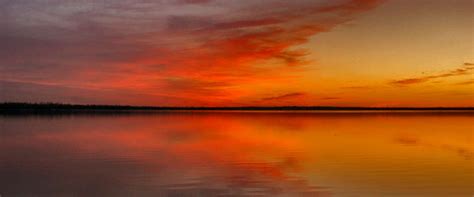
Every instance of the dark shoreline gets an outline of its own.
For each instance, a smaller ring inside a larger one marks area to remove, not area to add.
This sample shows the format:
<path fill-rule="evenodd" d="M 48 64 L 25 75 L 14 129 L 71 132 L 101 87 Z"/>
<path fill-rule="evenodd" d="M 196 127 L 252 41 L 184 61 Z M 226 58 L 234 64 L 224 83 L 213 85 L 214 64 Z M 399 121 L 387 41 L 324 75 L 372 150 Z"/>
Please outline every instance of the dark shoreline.
<path fill-rule="evenodd" d="M 158 111 L 336 111 L 369 111 L 367 112 L 388 111 L 400 112 L 403 111 L 433 111 L 446 112 L 451 111 L 474 112 L 474 107 L 405 107 L 347 107 L 325 106 L 273 106 L 263 107 L 253 106 L 231 107 L 171 107 L 149 106 L 110 105 L 83 105 L 69 104 L 47 103 L 0 103 L 0 114 L 44 113 L 59 113 L 57 114 L 66 113 L 131 113 L 140 112 L 142 113 Z"/>

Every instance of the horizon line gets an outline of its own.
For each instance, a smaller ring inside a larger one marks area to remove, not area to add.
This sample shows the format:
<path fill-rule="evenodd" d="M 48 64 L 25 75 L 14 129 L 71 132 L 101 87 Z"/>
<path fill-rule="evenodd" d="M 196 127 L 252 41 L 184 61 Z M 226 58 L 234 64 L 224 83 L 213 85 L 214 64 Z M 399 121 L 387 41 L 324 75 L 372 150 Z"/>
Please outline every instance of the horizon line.
<path fill-rule="evenodd" d="M 76 104 L 66 103 L 44 102 L 33 103 L 23 102 L 2 102 L 0 105 L 0 110 L 32 110 L 36 111 L 39 110 L 43 111 L 48 110 L 115 110 L 119 111 L 134 110 L 282 110 L 280 111 L 291 110 L 474 110 L 474 106 L 454 107 L 439 106 L 433 107 L 415 107 L 411 106 L 393 107 L 380 107 L 358 106 L 337 106 L 303 105 L 268 106 L 253 106 L 249 105 L 245 106 L 166 106 L 132 105 L 108 104 Z"/>

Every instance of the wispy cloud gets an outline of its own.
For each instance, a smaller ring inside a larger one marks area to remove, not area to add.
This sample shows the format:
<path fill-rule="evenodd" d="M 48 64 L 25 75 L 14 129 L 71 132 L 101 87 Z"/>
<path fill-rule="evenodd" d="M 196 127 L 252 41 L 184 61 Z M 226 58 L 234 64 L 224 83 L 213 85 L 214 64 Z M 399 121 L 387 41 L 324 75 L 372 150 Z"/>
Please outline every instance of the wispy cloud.
<path fill-rule="evenodd" d="M 300 98 L 306 96 L 307 94 L 303 92 L 292 92 L 294 93 L 289 93 L 277 96 L 269 97 L 262 98 L 262 100 L 266 101 L 281 100 L 285 100 L 289 99 Z"/>
<path fill-rule="evenodd" d="M 474 79 L 470 79 L 472 80 L 462 81 L 464 82 L 455 83 L 455 85 L 470 85 L 474 84 Z"/>
<path fill-rule="evenodd" d="M 360 90 L 373 89 L 374 87 L 375 86 L 361 85 L 359 86 L 347 86 L 341 87 L 342 89 L 355 90 Z"/>
<path fill-rule="evenodd" d="M 321 100 L 336 100 L 341 99 L 341 97 L 322 97 Z"/>
<path fill-rule="evenodd" d="M 435 75 L 431 75 L 412 78 L 408 78 L 399 80 L 395 80 L 390 82 L 391 85 L 401 86 L 405 86 L 423 83 L 434 79 L 438 79 L 442 78 L 459 76 L 471 74 L 471 70 L 474 70 L 474 64 L 472 63 L 464 63 L 462 67 L 453 70 L 447 71 L 447 72 Z"/>

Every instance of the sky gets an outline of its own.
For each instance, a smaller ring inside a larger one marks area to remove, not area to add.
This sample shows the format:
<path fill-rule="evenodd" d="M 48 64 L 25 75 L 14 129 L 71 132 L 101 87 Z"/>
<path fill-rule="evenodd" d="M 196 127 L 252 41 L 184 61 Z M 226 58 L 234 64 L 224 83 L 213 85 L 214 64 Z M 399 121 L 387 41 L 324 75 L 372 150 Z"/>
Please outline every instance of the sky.
<path fill-rule="evenodd" d="M 312 105 L 390 107 L 474 106 L 473 1 L 468 0 L 283 0 L 88 0 L 0 0 L 0 102 L 59 102 L 63 103 L 174 106 L 261 106 Z"/>

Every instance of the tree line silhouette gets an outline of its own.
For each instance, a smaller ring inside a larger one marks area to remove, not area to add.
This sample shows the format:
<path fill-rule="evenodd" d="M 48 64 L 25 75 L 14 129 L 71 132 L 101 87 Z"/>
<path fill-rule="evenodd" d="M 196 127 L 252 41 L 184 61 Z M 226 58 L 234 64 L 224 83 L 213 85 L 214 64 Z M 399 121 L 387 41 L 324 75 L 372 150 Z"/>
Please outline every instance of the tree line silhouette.
<path fill-rule="evenodd" d="M 235 111 L 387 111 L 385 110 L 394 111 L 419 110 L 458 110 L 467 111 L 474 110 L 474 107 L 349 107 L 327 106 L 249 106 L 227 107 L 204 107 L 182 106 L 142 106 L 120 105 L 94 105 L 74 104 L 52 103 L 28 103 L 6 102 L 4 103 L 0 103 L 0 113 L 19 113 L 23 112 L 26 113 L 30 112 L 43 113 L 81 112 L 116 112 L 139 111 L 177 111 L 181 110 L 194 111 L 206 110 L 213 111 L 220 111 L 224 110 Z"/>

